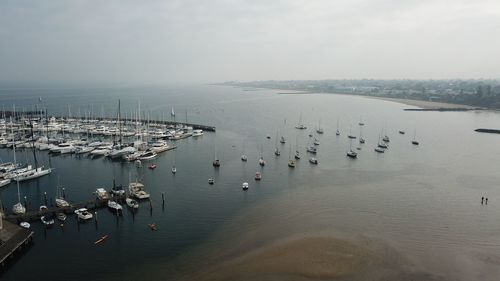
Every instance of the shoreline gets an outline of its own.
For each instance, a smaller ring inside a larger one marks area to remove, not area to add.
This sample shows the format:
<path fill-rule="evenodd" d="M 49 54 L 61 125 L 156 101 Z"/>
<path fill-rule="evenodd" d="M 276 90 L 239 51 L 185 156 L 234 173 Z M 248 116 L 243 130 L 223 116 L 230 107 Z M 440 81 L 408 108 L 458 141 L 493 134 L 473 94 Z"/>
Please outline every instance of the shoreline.
<path fill-rule="evenodd" d="M 277 94 L 292 94 L 290 95 L 299 94 L 330 94 L 348 96 L 360 97 L 372 99 L 383 100 L 418 107 L 422 109 L 426 109 L 428 111 L 437 111 L 441 109 L 441 111 L 459 111 L 482 110 L 490 110 L 483 108 L 469 105 L 459 104 L 455 104 L 443 102 L 434 102 L 430 101 L 418 100 L 399 98 L 395 98 L 374 96 L 364 95 L 360 95 L 341 93 L 322 93 L 297 90 L 284 89 L 266 88 L 252 87 L 255 89 L 263 89 L 273 91 Z M 239 87 L 243 90 L 245 88 Z"/>

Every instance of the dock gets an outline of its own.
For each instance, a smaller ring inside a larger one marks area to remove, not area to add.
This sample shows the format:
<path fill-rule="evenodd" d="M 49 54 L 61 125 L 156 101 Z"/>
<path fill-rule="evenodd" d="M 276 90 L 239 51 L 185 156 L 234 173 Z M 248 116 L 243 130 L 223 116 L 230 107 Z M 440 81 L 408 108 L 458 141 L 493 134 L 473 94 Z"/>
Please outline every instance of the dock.
<path fill-rule="evenodd" d="M 107 207 L 106 201 L 92 200 L 90 201 L 82 202 L 74 204 L 70 204 L 69 206 L 65 207 L 61 207 L 53 206 L 55 207 L 50 207 L 44 210 L 27 210 L 27 212 L 23 214 L 13 214 L 13 213 L 5 215 L 5 220 L 18 223 L 23 221 L 30 222 L 39 220 L 41 216 L 48 214 L 61 212 L 67 214 L 73 214 L 74 210 L 82 208 L 86 208 L 89 210 L 93 210 L 101 208 Z"/>
<path fill-rule="evenodd" d="M 16 256 L 16 254 L 20 253 L 27 247 L 32 243 L 33 236 L 34 232 L 7 221 L 3 219 L 3 226 L 0 230 L 0 270 L 4 269 L 8 262 Z"/>

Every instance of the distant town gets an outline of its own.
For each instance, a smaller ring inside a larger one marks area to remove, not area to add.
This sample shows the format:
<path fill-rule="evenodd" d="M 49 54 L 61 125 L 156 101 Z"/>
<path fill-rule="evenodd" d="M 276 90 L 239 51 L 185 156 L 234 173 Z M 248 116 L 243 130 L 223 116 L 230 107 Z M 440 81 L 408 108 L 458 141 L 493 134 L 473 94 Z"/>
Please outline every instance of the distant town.
<path fill-rule="evenodd" d="M 297 80 L 279 81 L 275 80 L 246 82 L 232 81 L 221 83 L 223 85 L 237 86 L 247 88 L 262 88 L 301 91 L 313 93 L 333 93 L 359 95 L 390 98 L 394 98 L 418 100 L 458 104 L 491 109 L 500 109 L 500 80 L 496 80 L 492 79 L 488 80 L 377 80 L 364 79 L 360 80 Z"/>

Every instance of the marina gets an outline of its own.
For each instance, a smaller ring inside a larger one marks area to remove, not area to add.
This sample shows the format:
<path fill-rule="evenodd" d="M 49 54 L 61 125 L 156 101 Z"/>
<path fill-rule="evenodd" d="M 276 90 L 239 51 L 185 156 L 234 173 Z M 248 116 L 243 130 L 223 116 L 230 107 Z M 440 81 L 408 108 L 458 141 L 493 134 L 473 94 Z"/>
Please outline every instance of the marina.
<path fill-rule="evenodd" d="M 443 124 L 428 125 L 433 113 L 404 112 L 402 105 L 354 97 L 319 95 L 313 97 L 276 95 L 271 91 L 252 91 L 251 96 L 238 89 L 211 86 L 189 89 L 205 108 L 199 107 L 198 120 L 217 125 L 217 132 L 180 126 L 154 125 L 155 121 L 141 121 L 137 128 L 135 121 L 117 122 L 116 118 L 92 122 L 90 131 L 77 131 L 87 124 L 86 119 L 38 117 L 13 119 L 13 126 L 9 126 L 10 118 L 5 119 L 5 138 L 8 143 L 12 131 L 28 144 L 16 148 L 17 163 L 24 167 L 36 164 L 52 169 L 51 174 L 19 182 L 19 201 L 26 209 L 25 214 L 14 214 L 11 209 L 18 200 L 17 181 L 13 180 L 0 188 L 0 198 L 6 214 L 5 221 L 17 227 L 22 222 L 29 223 L 34 243 L 4 269 L 2 280 L 35 280 L 24 273 L 25 266 L 32 266 L 44 279 L 63 280 L 71 273 L 82 275 L 92 272 L 92 280 L 115 280 L 144 278 L 143 270 L 150 272 L 146 280 L 155 280 L 166 274 L 177 274 L 173 264 L 211 264 L 211 256 L 218 260 L 217 252 L 212 246 L 226 253 L 255 227 L 259 229 L 258 239 L 299 234 L 305 228 L 317 231 L 332 229 L 347 235 L 365 232 L 417 256 L 422 246 L 442 242 L 439 236 L 409 236 L 417 241 L 417 249 L 401 247 L 408 236 L 399 233 L 426 231 L 433 232 L 442 224 L 451 224 L 474 234 L 466 239 L 489 236 L 478 228 L 472 231 L 465 223 L 480 215 L 466 201 L 473 195 L 466 181 L 458 187 L 444 184 L 454 172 L 446 166 L 451 161 L 462 170 L 472 170 L 467 163 L 459 162 L 460 157 L 428 157 L 432 154 L 449 155 L 449 150 L 442 150 L 447 138 L 435 129 Z M 48 140 L 66 139 L 53 144 L 63 148 L 69 143 L 89 149 L 65 153 L 55 152 L 29 144 L 47 136 L 47 122 L 64 129 L 49 131 Z M 437 201 L 442 191 L 449 195 L 453 211 L 466 219 L 456 220 L 449 216 L 434 216 L 426 211 L 443 212 L 450 207 Z M 10 148 L 5 145 L 0 151 L 0 157 L 4 164 L 0 169 L 11 167 L 14 162 L 14 145 Z M 50 264 L 66 262 L 69 256 L 69 263 L 80 266 L 49 273 L 42 269 Z M 433 187 L 426 190 L 413 181 L 415 169 L 432 174 L 434 178 L 423 178 L 423 183 Z M 464 239 L 447 231 L 444 251 L 455 251 L 454 245 Z M 423 222 L 422 210 L 415 211 L 414 199 L 430 206 L 423 213 L 430 223 L 408 223 L 407 217 Z M 222 102 L 211 102 L 198 92 L 206 91 L 232 104 L 229 108 Z M 116 115 L 116 100 L 125 98 L 118 93 L 110 92 L 114 100 L 108 104 L 110 115 Z M 173 138 L 168 135 L 169 131 L 192 132 L 192 136 Z M 125 254 L 116 256 L 117 252 L 132 252 L 142 260 L 136 264 Z M 41 216 L 55 214 L 53 226 L 42 222 Z M 448 118 L 462 118 L 464 123 L 471 123 L 474 115 L 459 115 Z M 153 103 L 166 102 L 173 97 L 157 95 Z M 473 243 L 474 247 L 489 255 L 493 251 Z M 196 258 L 188 254 L 197 246 L 202 248 Z M 111 154 L 109 147 L 119 144 L 121 136 L 122 147 Z M 91 155 L 95 145 L 103 147 L 100 155 Z M 363 130 L 350 124 L 357 124 L 363 111 Z M 473 134 L 466 138 L 480 137 L 487 143 L 487 134 Z M 100 269 L 99 264 L 113 260 L 108 269 Z M 494 177 L 494 170 L 484 169 L 480 173 Z M 56 198 L 64 199 L 69 205 L 57 205 Z M 48 111 L 60 117 L 55 104 Z M 251 122 L 239 115 L 248 110 Z M 287 110 L 298 104 L 303 106 L 292 113 Z M 476 153 L 483 161 L 488 158 L 478 149 Z M 438 174 L 436 167 L 447 170 L 449 174 Z M 387 114 L 374 111 L 373 107 L 385 109 Z M 119 151 L 127 147 L 134 147 L 134 152 Z M 149 107 L 153 102 L 144 99 L 141 103 Z M 299 123 L 312 130 L 294 128 Z M 296 221 L 297 225 L 282 225 L 286 221 Z M 346 154 L 351 151 L 357 154 L 355 160 Z M 147 151 L 148 155 L 135 155 L 137 151 Z M 488 190 L 490 199 L 495 197 L 495 191 Z M 170 114 L 171 106 L 165 105 L 163 109 Z M 494 199 L 487 207 L 494 211 Z M 30 120 L 36 123 L 31 134 Z M 63 221 L 58 218 L 58 213 L 66 216 Z M 119 134 L 121 123 L 122 131 L 133 135 Z M 217 237 L 229 237 L 223 243 Z M 317 133 L 319 119 L 322 133 Z M 50 262 L 43 259 L 50 252 Z M 130 160 L 125 159 L 121 153 L 126 153 Z M 282 156 L 275 156 L 276 148 Z M 369 222 L 380 221 L 380 226 Z M 409 133 L 399 134 L 404 129 Z"/>

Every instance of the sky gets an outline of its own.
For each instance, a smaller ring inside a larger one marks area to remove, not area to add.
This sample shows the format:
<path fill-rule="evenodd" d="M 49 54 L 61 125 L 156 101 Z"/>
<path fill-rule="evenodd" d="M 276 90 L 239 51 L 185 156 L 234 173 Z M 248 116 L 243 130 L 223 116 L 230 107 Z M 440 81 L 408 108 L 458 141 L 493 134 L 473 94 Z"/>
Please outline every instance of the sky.
<path fill-rule="evenodd" d="M 500 78 L 500 0 L 247 0 L 153 0 L 141 1 L 119 0 L 74 1 L 66 0 L 0 0 L 0 80 L 17 81 L 115 81 L 205 83 L 226 81 L 336 79 L 399 79 Z"/>

